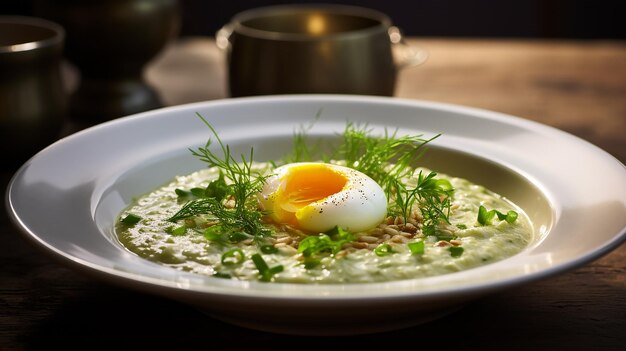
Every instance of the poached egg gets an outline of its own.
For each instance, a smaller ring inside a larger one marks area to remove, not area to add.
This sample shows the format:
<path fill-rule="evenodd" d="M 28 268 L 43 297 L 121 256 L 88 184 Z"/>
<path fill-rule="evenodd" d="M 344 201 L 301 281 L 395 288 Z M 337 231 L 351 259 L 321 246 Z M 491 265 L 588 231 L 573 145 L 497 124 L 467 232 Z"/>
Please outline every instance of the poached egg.
<path fill-rule="evenodd" d="M 268 178 L 261 192 L 258 196 L 262 209 L 269 212 L 269 216 L 274 222 L 287 224 L 304 231 L 319 233 L 325 232 L 337 226 L 353 232 L 357 232 L 370 229 L 382 222 L 387 213 L 387 199 L 383 190 L 373 179 L 361 172 L 350 168 L 333 164 L 312 162 L 303 162 L 284 165 L 275 169 L 274 173 Z"/>

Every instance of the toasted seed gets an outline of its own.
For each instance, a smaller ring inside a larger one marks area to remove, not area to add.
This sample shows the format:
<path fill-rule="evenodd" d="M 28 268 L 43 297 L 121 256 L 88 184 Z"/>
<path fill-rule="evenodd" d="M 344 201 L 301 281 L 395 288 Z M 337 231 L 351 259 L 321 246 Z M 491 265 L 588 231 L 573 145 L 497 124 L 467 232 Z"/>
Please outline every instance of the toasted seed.
<path fill-rule="evenodd" d="M 288 255 L 294 255 L 298 253 L 297 249 L 291 246 L 287 245 L 279 247 L 278 248 L 280 253 Z"/>
<path fill-rule="evenodd" d="M 363 235 L 359 237 L 358 236 L 358 241 L 363 242 L 371 243 L 375 243 L 379 241 L 379 238 L 372 236 L 367 235 Z"/>
<path fill-rule="evenodd" d="M 390 240 L 391 242 L 400 243 L 404 243 L 408 242 L 408 238 L 402 237 L 404 236 L 397 234 L 399 235 L 394 235 Z"/>
<path fill-rule="evenodd" d="M 377 237 L 383 235 L 383 233 L 384 233 L 382 228 L 377 227 L 377 228 L 372 229 L 369 233 L 366 234 Z"/>
<path fill-rule="evenodd" d="M 287 237 L 281 237 L 276 240 L 277 244 L 289 244 L 294 240 L 289 236 L 285 236 Z"/>
<path fill-rule="evenodd" d="M 398 233 L 400 234 L 398 235 L 401 235 L 407 238 L 412 238 L 415 234 L 402 231 Z"/>
<path fill-rule="evenodd" d="M 404 231 L 410 233 L 414 233 L 419 229 L 415 225 L 409 222 L 410 223 L 406 223 L 402 229 Z"/>
<path fill-rule="evenodd" d="M 390 235 L 394 236 L 399 234 L 399 231 L 396 229 L 392 228 L 388 226 L 389 227 L 384 228 L 384 232 Z"/>
<path fill-rule="evenodd" d="M 436 242 L 434 246 L 441 247 L 446 247 L 451 245 L 450 242 L 443 240 L 439 240 L 441 241 Z"/>
<path fill-rule="evenodd" d="M 353 242 L 348 244 L 350 245 L 350 246 L 357 249 L 364 249 L 368 248 L 368 243 L 362 242 Z"/>
<path fill-rule="evenodd" d="M 348 251 L 346 250 L 342 250 L 340 251 L 336 254 L 335 255 L 336 258 L 340 258 L 345 257 L 348 253 Z"/>
<path fill-rule="evenodd" d="M 462 241 L 454 239 L 455 240 L 450 240 L 450 243 L 455 246 L 460 246 L 462 243 Z"/>

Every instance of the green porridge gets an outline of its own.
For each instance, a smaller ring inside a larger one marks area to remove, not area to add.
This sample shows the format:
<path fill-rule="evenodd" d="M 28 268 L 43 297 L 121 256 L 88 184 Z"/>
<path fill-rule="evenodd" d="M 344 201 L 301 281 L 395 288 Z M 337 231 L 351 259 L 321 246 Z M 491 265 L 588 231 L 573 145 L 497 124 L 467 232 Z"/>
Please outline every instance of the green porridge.
<path fill-rule="evenodd" d="M 142 257 L 179 270 L 230 279 L 298 283 L 364 283 L 426 277 L 461 271 L 510 257 L 525 248 L 533 238 L 532 225 L 523 211 L 505 198 L 467 180 L 435 173 L 428 169 L 412 167 L 427 141 L 418 136 L 404 137 L 391 136 L 371 137 L 366 129 L 349 124 L 344 133 L 344 142 L 333 154 L 319 162 L 311 162 L 306 158 L 310 150 L 304 149 L 304 134 L 297 135 L 294 154 L 279 166 L 272 163 L 253 162 L 251 156 L 234 159 L 211 127 L 223 155 L 213 154 L 211 140 L 204 147 L 192 152 L 209 164 L 209 168 L 176 178 L 168 184 L 140 197 L 121 213 L 116 229 L 120 242 L 129 250 Z"/>

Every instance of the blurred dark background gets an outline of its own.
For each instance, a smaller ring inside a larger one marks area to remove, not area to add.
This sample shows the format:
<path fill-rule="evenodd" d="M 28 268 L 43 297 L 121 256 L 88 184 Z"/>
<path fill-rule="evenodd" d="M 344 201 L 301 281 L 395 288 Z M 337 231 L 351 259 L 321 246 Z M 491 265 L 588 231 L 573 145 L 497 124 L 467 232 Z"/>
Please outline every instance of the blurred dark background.
<path fill-rule="evenodd" d="M 394 23 L 408 35 L 419 36 L 517 38 L 569 38 L 592 39 L 626 39 L 626 27 L 624 20 L 623 1 L 559 0 L 511 0 L 507 1 L 485 0 L 447 0 L 425 1 L 396 0 L 288 1 L 253 0 L 229 1 L 181 0 L 183 21 L 180 35 L 185 36 L 199 35 L 211 36 L 237 12 L 250 8 L 269 5 L 293 3 L 337 3 L 363 6 L 379 10 L 388 14 Z M 33 15 L 33 0 L 0 0 L 0 14 L 10 14 Z"/>

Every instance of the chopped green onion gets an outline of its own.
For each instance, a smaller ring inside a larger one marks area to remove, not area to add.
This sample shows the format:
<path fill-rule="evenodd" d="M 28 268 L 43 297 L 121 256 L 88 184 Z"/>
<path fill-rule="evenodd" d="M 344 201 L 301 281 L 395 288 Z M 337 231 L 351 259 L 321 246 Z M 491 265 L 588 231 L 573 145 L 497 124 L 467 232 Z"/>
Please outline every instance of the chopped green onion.
<path fill-rule="evenodd" d="M 518 215 L 516 211 L 510 210 L 505 214 L 498 211 L 494 209 L 489 212 L 482 204 L 479 208 L 477 220 L 481 225 L 490 225 L 496 215 L 500 221 L 504 220 L 509 223 L 513 223 L 517 219 Z"/>
<path fill-rule="evenodd" d="M 255 254 L 251 256 L 251 258 L 255 265 L 261 276 L 260 281 L 271 281 L 272 277 L 276 274 L 283 271 L 283 265 L 278 265 L 270 268 L 260 254 Z"/>
<path fill-rule="evenodd" d="M 142 218 L 139 216 L 129 213 L 126 217 L 122 218 L 121 221 L 124 224 L 129 225 L 133 225 L 138 223 Z"/>
<path fill-rule="evenodd" d="M 207 189 L 199 188 L 191 188 L 190 191 L 190 193 L 197 197 L 203 198 L 206 197 L 205 194 L 205 190 Z"/>
<path fill-rule="evenodd" d="M 459 257 L 463 254 L 464 250 L 464 248 L 459 246 L 452 246 L 447 249 L 450 251 L 452 257 Z"/>
<path fill-rule="evenodd" d="M 247 239 L 252 238 L 252 236 L 246 233 L 242 232 L 234 232 L 228 235 L 228 240 L 234 243 L 237 243 Z"/>
<path fill-rule="evenodd" d="M 304 264 L 305 269 L 311 269 L 319 265 L 321 262 L 320 260 L 315 258 L 309 257 L 305 257 L 303 264 Z"/>
<path fill-rule="evenodd" d="M 222 239 L 222 233 L 223 229 L 222 227 L 218 225 L 214 225 L 204 230 L 203 235 L 207 240 L 214 241 L 221 241 Z"/>
<path fill-rule="evenodd" d="M 329 236 L 334 240 L 339 240 L 347 238 L 351 236 L 351 233 L 343 228 L 338 226 L 334 226 L 333 228 L 324 233 L 325 234 Z"/>
<path fill-rule="evenodd" d="M 278 249 L 272 245 L 264 245 L 260 247 L 261 252 L 265 254 L 273 254 L 278 252 Z"/>
<path fill-rule="evenodd" d="M 226 183 L 224 178 L 224 174 L 220 171 L 219 178 L 210 182 L 206 189 L 204 189 L 204 196 L 211 198 L 214 198 L 220 201 L 224 199 L 228 195 L 229 189 Z"/>
<path fill-rule="evenodd" d="M 245 255 L 243 251 L 238 248 L 234 248 L 224 253 L 221 257 L 221 263 L 224 265 L 233 265 L 242 263 L 245 259 Z"/>
<path fill-rule="evenodd" d="M 210 182 L 206 188 L 202 188 L 196 187 L 192 188 L 188 191 L 183 189 L 175 188 L 175 193 L 180 197 L 187 197 L 194 196 L 198 198 L 213 198 L 219 201 L 223 200 L 228 194 L 229 189 L 224 179 L 224 175 L 220 172 L 219 178 Z"/>
<path fill-rule="evenodd" d="M 337 254 L 342 248 L 345 243 L 355 240 L 354 235 L 350 232 L 336 226 L 328 232 L 320 234 L 317 236 L 309 236 L 300 242 L 298 248 L 298 252 L 302 253 L 306 257 L 307 257 L 324 252 L 329 252 L 332 254 Z"/>
<path fill-rule="evenodd" d="M 229 279 L 231 278 L 231 275 L 226 273 L 216 272 L 211 276 L 218 278 Z"/>
<path fill-rule="evenodd" d="M 518 213 L 515 211 L 511 210 L 509 211 L 508 211 L 504 219 L 505 221 L 509 223 L 513 223 L 518 217 Z"/>
<path fill-rule="evenodd" d="M 410 250 L 412 255 L 420 254 L 424 254 L 425 248 L 425 246 L 424 241 L 417 241 L 419 242 L 414 242 L 407 244 L 407 245 Z"/>
<path fill-rule="evenodd" d="M 184 226 L 182 226 L 172 229 L 170 234 L 174 236 L 181 236 L 185 234 L 187 230 L 187 227 L 183 225 Z"/>
<path fill-rule="evenodd" d="M 225 243 L 237 243 L 242 241 L 254 237 L 246 233 L 239 231 L 230 233 L 221 225 L 214 225 L 205 229 L 203 232 L 204 237 L 208 240 L 213 241 Z"/>
<path fill-rule="evenodd" d="M 457 237 L 453 235 L 436 235 L 437 240 L 441 240 L 448 241 L 456 239 Z"/>
<path fill-rule="evenodd" d="M 382 244 L 378 246 L 377 246 L 374 251 L 377 256 L 386 256 L 391 254 L 395 251 L 393 251 L 391 245 L 387 244 Z"/>
<path fill-rule="evenodd" d="M 450 192 L 454 190 L 454 189 L 451 183 L 446 179 L 437 179 L 435 183 L 435 187 L 444 192 Z"/>
<path fill-rule="evenodd" d="M 467 225 L 463 224 L 458 224 L 455 226 L 459 229 L 463 229 L 461 230 L 467 229 Z"/>
<path fill-rule="evenodd" d="M 176 195 L 180 197 L 188 197 L 192 195 L 193 194 L 189 191 L 184 190 L 182 189 L 176 188 L 175 191 Z"/>

